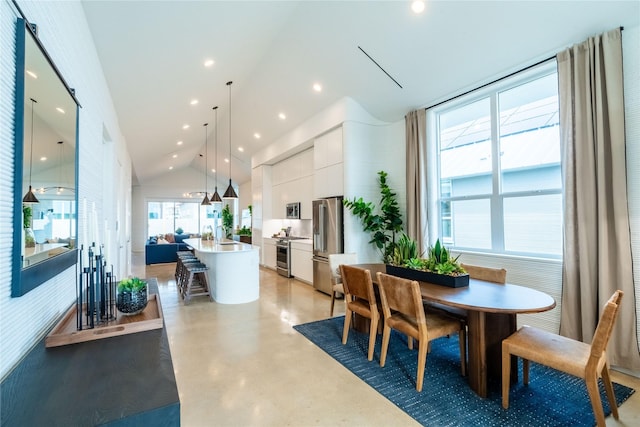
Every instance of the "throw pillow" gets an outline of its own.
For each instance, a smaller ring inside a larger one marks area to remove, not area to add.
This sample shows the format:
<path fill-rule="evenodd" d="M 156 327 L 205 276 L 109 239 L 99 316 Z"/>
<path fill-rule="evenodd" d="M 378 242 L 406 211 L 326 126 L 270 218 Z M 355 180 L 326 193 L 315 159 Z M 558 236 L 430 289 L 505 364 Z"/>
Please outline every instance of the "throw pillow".
<path fill-rule="evenodd" d="M 160 244 L 168 244 L 170 243 L 166 240 L 161 238 L 160 240 L 159 238 L 157 243 Z"/>
<path fill-rule="evenodd" d="M 166 241 L 170 243 L 175 243 L 174 233 L 169 233 L 165 235 L 165 237 Z"/>

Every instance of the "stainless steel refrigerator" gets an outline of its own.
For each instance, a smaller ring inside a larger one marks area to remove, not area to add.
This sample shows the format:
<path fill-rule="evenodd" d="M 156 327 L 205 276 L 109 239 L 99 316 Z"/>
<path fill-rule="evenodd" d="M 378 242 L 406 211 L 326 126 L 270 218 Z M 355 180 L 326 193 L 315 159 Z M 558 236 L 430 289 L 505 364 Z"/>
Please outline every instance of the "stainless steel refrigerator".
<path fill-rule="evenodd" d="M 335 197 L 331 198 L 323 199 L 313 201 L 313 285 L 316 290 L 329 294 L 332 292 L 331 276 L 331 272 L 329 268 L 328 259 L 329 254 L 339 253 L 343 253 L 343 210 L 342 197 Z"/>

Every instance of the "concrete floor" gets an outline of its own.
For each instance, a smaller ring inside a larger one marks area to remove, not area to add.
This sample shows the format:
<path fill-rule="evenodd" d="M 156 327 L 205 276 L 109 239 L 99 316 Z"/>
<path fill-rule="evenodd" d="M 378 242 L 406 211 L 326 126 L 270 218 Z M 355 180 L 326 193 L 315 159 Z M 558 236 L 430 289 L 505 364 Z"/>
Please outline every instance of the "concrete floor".
<path fill-rule="evenodd" d="M 208 297 L 196 297 L 185 307 L 177 292 L 174 277 L 175 264 L 144 265 L 144 257 L 134 253 L 132 274 L 142 277 L 157 277 L 181 404 L 182 426 L 408 426 L 419 425 L 410 417 L 293 329 L 293 325 L 328 318 L 330 298 L 307 284 L 280 276 L 268 269 L 260 269 L 260 300 L 240 305 L 225 305 L 209 302 Z M 640 391 L 620 407 L 620 421 L 607 417 L 607 426 L 640 426 Z M 640 379 L 615 372 L 613 380 L 640 390 Z M 339 300 L 334 315 L 344 315 L 343 304 Z"/>

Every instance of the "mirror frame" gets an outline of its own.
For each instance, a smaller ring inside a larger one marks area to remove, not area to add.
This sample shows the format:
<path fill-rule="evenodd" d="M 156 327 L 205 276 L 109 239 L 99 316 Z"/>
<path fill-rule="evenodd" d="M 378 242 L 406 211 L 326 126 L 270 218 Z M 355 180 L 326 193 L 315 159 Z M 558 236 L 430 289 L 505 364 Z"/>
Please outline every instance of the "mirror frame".
<path fill-rule="evenodd" d="M 24 131 L 26 51 L 26 37 L 32 37 L 34 41 L 76 104 L 75 165 L 75 192 L 76 220 L 75 231 L 77 243 L 78 229 L 78 209 L 79 141 L 79 110 L 81 106 L 76 98 L 73 90 L 69 87 L 38 38 L 31 24 L 25 18 L 16 18 L 16 63 L 14 113 L 15 117 L 14 138 L 14 176 L 12 270 L 11 297 L 19 297 L 34 289 L 74 265 L 78 263 L 78 242 L 75 248 L 61 254 L 53 256 L 26 268 L 22 268 L 21 248 L 22 244 L 22 204 L 24 140 Z"/>

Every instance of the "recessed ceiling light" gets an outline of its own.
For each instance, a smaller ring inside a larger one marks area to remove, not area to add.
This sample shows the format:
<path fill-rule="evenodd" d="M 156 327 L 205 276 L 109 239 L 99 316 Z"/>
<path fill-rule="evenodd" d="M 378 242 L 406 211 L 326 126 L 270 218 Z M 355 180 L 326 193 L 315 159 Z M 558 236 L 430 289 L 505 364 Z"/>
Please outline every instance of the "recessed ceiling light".
<path fill-rule="evenodd" d="M 423 12 L 425 8 L 425 2 L 420 0 L 416 0 L 412 2 L 411 7 L 414 13 L 418 14 Z"/>
<path fill-rule="evenodd" d="M 37 74 L 32 71 L 28 70 L 27 69 L 26 73 L 33 78 L 36 79 L 38 78 Z"/>
<path fill-rule="evenodd" d="M 286 115 L 283 113 L 279 113 L 278 116 L 281 120 L 285 120 L 286 119 Z"/>
<path fill-rule="evenodd" d="M 244 152 L 244 148 L 240 146 L 238 147 L 238 151 L 243 152 Z"/>
<path fill-rule="evenodd" d="M 44 161 L 43 162 L 47 160 L 47 157 L 44 156 L 40 158 L 40 161 Z"/>
<path fill-rule="evenodd" d="M 212 173 L 215 173 L 216 171 L 213 167 L 211 170 Z"/>
<path fill-rule="evenodd" d="M 321 92 L 322 90 L 322 86 L 318 83 L 314 83 L 313 86 L 313 90 L 317 92 Z"/>
<path fill-rule="evenodd" d="M 170 165 L 169 170 L 173 170 L 173 166 L 171 166 Z"/>
<path fill-rule="evenodd" d="M 208 59 L 204 61 L 204 66 L 206 67 L 210 67 L 214 65 L 215 61 L 211 59 Z"/>
<path fill-rule="evenodd" d="M 182 129 L 186 130 L 187 129 L 191 126 L 188 124 L 184 124 L 182 127 Z"/>
<path fill-rule="evenodd" d="M 229 163 L 229 159 L 228 158 L 224 158 L 224 162 L 227 163 Z"/>
<path fill-rule="evenodd" d="M 65 114 L 65 110 L 60 107 L 56 107 L 56 109 L 59 113 L 64 114 Z"/>
<path fill-rule="evenodd" d="M 174 158 L 174 159 L 178 157 L 178 155 L 177 154 L 173 154 L 172 158 Z"/>
<path fill-rule="evenodd" d="M 190 105 L 197 105 L 199 101 L 197 99 L 193 99 L 190 101 Z"/>
<path fill-rule="evenodd" d="M 261 134 L 256 132 L 257 133 L 253 133 L 255 134 L 253 135 L 255 139 L 259 139 L 261 138 Z"/>
<path fill-rule="evenodd" d="M 182 145 L 183 143 L 183 141 L 179 140 L 181 141 L 177 141 L 177 145 Z"/>

